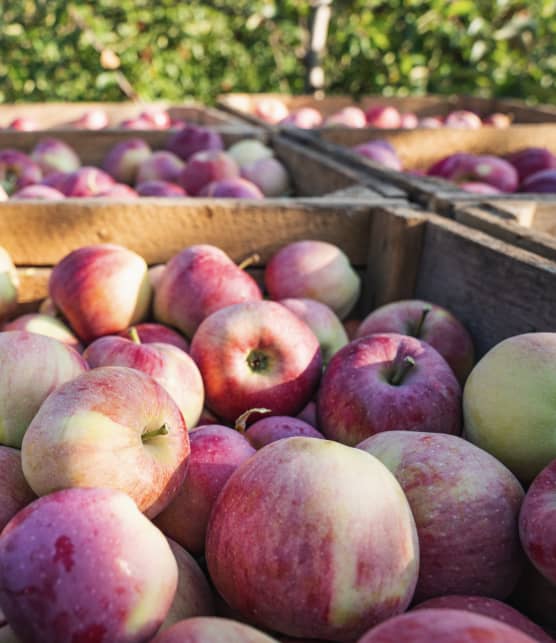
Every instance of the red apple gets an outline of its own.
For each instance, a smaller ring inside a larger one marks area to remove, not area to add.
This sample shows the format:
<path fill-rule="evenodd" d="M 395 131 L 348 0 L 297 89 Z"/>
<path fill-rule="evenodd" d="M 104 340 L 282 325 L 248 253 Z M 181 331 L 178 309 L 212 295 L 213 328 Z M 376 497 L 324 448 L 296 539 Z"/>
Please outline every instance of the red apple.
<path fill-rule="evenodd" d="M 377 163 L 394 170 L 401 171 L 402 169 L 402 164 L 395 151 L 391 151 L 388 147 L 383 146 L 380 141 L 370 141 L 370 142 L 358 145 L 353 148 L 356 153 Z"/>
<path fill-rule="evenodd" d="M 204 187 L 198 196 L 213 198 L 230 198 L 253 199 L 258 200 L 264 198 L 264 194 L 254 183 L 242 178 L 232 178 L 212 182 Z"/>
<path fill-rule="evenodd" d="M 339 247 L 329 243 L 320 241 L 305 240 L 288 244 L 279 250 L 271 259 L 267 265 L 264 276 L 265 285 L 272 299 L 279 300 L 289 298 L 311 298 L 327 305 L 342 319 L 348 315 L 359 298 L 361 285 L 360 278 L 350 265 L 348 258 Z"/>
<path fill-rule="evenodd" d="M 202 378 L 195 363 L 187 353 L 173 345 L 165 343 L 154 343 L 142 344 L 137 333 L 133 333 L 133 341 L 117 336 L 106 336 L 97 339 L 89 345 L 83 355 L 92 368 L 111 366 L 121 366 L 139 370 L 155 379 L 170 395 L 180 409 L 188 429 L 195 426 L 202 412 L 204 401 L 204 391 Z"/>
<path fill-rule="evenodd" d="M 49 396 L 33 419 L 24 437 L 22 445 L 22 464 L 25 477 L 35 493 L 45 495 L 61 489 L 73 487 L 106 487 L 123 491 L 132 497 L 141 511 L 151 518 L 157 515 L 175 496 L 183 481 L 190 449 L 187 431 L 181 412 L 166 390 L 151 377 L 135 369 L 114 366 L 94 369 L 60 387 Z"/>
<path fill-rule="evenodd" d="M 35 131 L 41 129 L 41 128 L 37 122 L 29 118 L 25 117 L 18 117 L 13 119 L 8 126 L 8 129 L 19 131 Z"/>
<path fill-rule="evenodd" d="M 449 113 L 444 120 L 444 124 L 446 127 L 462 129 L 480 129 L 482 126 L 482 122 L 479 116 L 474 112 L 467 110 L 456 110 Z"/>
<path fill-rule="evenodd" d="M 447 310 L 434 304 L 420 300 L 402 300 L 379 307 L 369 314 L 363 321 L 357 331 L 357 338 L 377 333 L 396 333 L 413 336 L 428 343 L 439 352 L 449 364 L 462 386 L 474 365 L 474 349 L 471 337 L 463 325 Z"/>
<path fill-rule="evenodd" d="M 317 407 L 315 401 L 311 400 L 302 410 L 302 411 L 297 414 L 297 418 L 318 429 Z"/>
<path fill-rule="evenodd" d="M 216 499 L 227 481 L 236 468 L 255 454 L 255 449 L 244 436 L 231 428 L 220 425 L 207 425 L 193 430 L 190 434 L 191 452 L 187 471 L 183 485 L 177 495 L 164 511 L 157 516 L 155 523 L 165 534 L 178 542 L 194 555 L 203 555 L 207 524 Z"/>
<path fill-rule="evenodd" d="M 418 126 L 420 128 L 431 129 L 435 129 L 443 127 L 444 123 L 442 119 L 438 117 L 432 116 L 426 116 L 428 117 L 423 117 L 419 119 Z"/>
<path fill-rule="evenodd" d="M 0 392 L 0 444 L 20 448 L 23 435 L 45 399 L 55 390 L 64 383 L 72 380 L 87 370 L 87 364 L 75 350 L 52 338 L 24 331 L 0 332 Z"/>
<path fill-rule="evenodd" d="M 87 342 L 103 335 L 116 333 L 144 319 L 149 309 L 152 291 L 148 276 L 146 263 L 139 255 L 121 246 L 114 244 L 99 244 L 79 248 L 66 256 L 54 267 L 49 280 L 49 292 L 56 306 L 68 320 L 71 326 L 80 338 Z"/>
<path fill-rule="evenodd" d="M 553 169 L 556 168 L 556 156 L 549 149 L 541 147 L 528 147 L 508 155 L 504 158 L 514 166 L 518 173 L 520 184 L 531 175 L 543 170 Z"/>
<path fill-rule="evenodd" d="M 173 345 L 187 353 L 189 350 L 189 343 L 181 334 L 170 328 L 162 324 L 152 323 L 142 323 L 124 330 L 119 333 L 120 336 L 132 341 L 132 329 L 135 329 L 141 344 L 160 343 L 160 342 Z"/>
<path fill-rule="evenodd" d="M 294 111 L 280 121 L 279 124 L 283 126 L 291 126 L 304 129 L 310 129 L 320 127 L 323 122 L 323 118 L 321 114 L 317 109 L 310 107 L 302 107 Z"/>
<path fill-rule="evenodd" d="M 4 446 L 0 446 L 0 530 L 2 530 L 15 514 L 33 501 L 36 497 L 24 477 L 22 469 L 20 450 Z"/>
<path fill-rule="evenodd" d="M 64 322 L 54 316 L 37 313 L 30 313 L 16 318 L 2 328 L 3 331 L 13 331 L 17 330 L 26 331 L 53 338 L 73 348 L 79 352 L 82 352 L 83 348 L 79 341 Z"/>
<path fill-rule="evenodd" d="M 168 129 L 171 124 L 171 118 L 169 114 L 166 110 L 162 109 L 154 108 L 149 109 L 141 112 L 140 111 L 139 118 L 143 119 L 151 123 L 152 127 L 155 129 Z"/>
<path fill-rule="evenodd" d="M 352 641 L 374 624 L 404 611 L 411 601 L 418 572 L 418 544 L 414 522 L 406 499 L 396 480 L 378 460 L 358 450 L 325 440 L 295 437 L 275 442 L 263 448 L 234 472 L 216 500 L 209 523 L 206 542 L 206 559 L 210 575 L 217 590 L 231 607 L 266 628 L 292 636 Z"/>
<path fill-rule="evenodd" d="M 15 192 L 11 197 L 12 200 L 58 200 L 66 198 L 64 194 L 58 190 L 46 185 L 36 184 L 27 186 Z"/>
<path fill-rule="evenodd" d="M 419 120 L 416 114 L 411 112 L 405 113 L 400 113 L 400 127 L 404 129 L 416 129 L 419 125 Z"/>
<path fill-rule="evenodd" d="M 233 158 L 223 151 L 217 150 L 207 150 L 195 154 L 190 157 L 187 164 L 183 169 L 178 179 L 178 183 L 185 189 L 187 193 L 194 196 L 199 194 L 204 187 L 210 183 L 227 179 L 239 177 L 240 173 L 239 167 Z"/>
<path fill-rule="evenodd" d="M 415 519 L 420 546 L 420 569 L 414 600 L 420 602 L 429 598 L 450 594 L 472 594 L 489 596 L 500 599 L 506 598 L 515 586 L 522 571 L 524 562 L 517 531 L 519 511 L 524 495 L 521 485 L 512 473 L 491 455 L 461 438 L 451 435 L 395 430 L 376 434 L 360 443 L 358 447 L 379 459 L 395 476 L 405 493 Z"/>
<path fill-rule="evenodd" d="M 139 195 L 143 197 L 183 197 L 188 195 L 183 188 L 176 184 L 165 181 L 157 180 L 151 180 L 140 183 L 136 185 L 136 190 Z"/>
<path fill-rule="evenodd" d="M 325 437 L 312 425 L 296 417 L 284 416 L 269 416 L 258 420 L 251 425 L 244 434 L 245 437 L 254 448 L 258 450 L 270 443 L 280 440 L 292 437 L 303 437 L 321 439 Z"/>
<path fill-rule="evenodd" d="M 281 99 L 273 97 L 266 97 L 264 98 L 258 99 L 254 106 L 254 114 L 259 118 L 271 124 L 276 124 L 278 123 L 288 116 L 289 112 L 288 108 Z"/>
<path fill-rule="evenodd" d="M 227 619 L 215 617 L 197 617 L 181 621 L 156 636 L 150 643 L 277 643 L 276 639 L 272 638 L 248 625 Z"/>
<path fill-rule="evenodd" d="M 136 184 L 140 184 L 149 181 L 164 181 L 172 183 L 176 183 L 180 174 L 185 166 L 184 162 L 180 158 L 168 151 L 161 150 L 154 152 L 140 164 L 136 177 Z"/>
<path fill-rule="evenodd" d="M 528 176 L 522 183 L 520 187 L 520 192 L 533 193 L 545 193 L 549 194 L 556 193 L 556 168 L 552 168 L 536 172 Z"/>
<path fill-rule="evenodd" d="M 42 178 L 42 173 L 40 167 L 27 155 L 17 150 L 9 149 L 4 149 L 0 151 L 0 185 L 6 192 L 9 195 L 29 185 L 32 185 L 40 182 Z"/>
<path fill-rule="evenodd" d="M 63 194 L 65 197 L 66 193 L 66 185 L 70 185 L 69 184 L 70 177 L 73 181 L 72 173 L 58 172 L 54 172 L 45 177 L 40 181 L 40 185 L 52 188 Z"/>
<path fill-rule="evenodd" d="M 139 197 L 139 195 L 134 189 L 129 186 L 125 184 L 116 183 L 107 189 L 94 195 L 95 198 L 115 199 L 119 200 L 126 199 L 135 199 Z"/>
<path fill-rule="evenodd" d="M 401 116 L 398 110 L 392 106 L 377 106 L 367 109 L 365 113 L 367 124 L 370 127 L 385 129 L 398 129 L 401 125 Z"/>
<path fill-rule="evenodd" d="M 452 179 L 456 174 L 461 172 L 462 169 L 466 169 L 470 164 L 473 155 L 466 153 L 455 153 L 442 158 L 429 167 L 427 171 L 427 175 L 432 176 L 436 176 L 447 179 Z"/>
<path fill-rule="evenodd" d="M 132 138 L 122 141 L 111 148 L 104 158 L 101 166 L 103 170 L 113 177 L 117 182 L 130 184 L 134 184 L 140 166 L 145 160 L 149 159 L 152 153 L 150 146 L 143 139 L 137 138 Z"/>
<path fill-rule="evenodd" d="M 459 434 L 461 427 L 461 388 L 449 365 L 435 349 L 423 341 L 412 337 L 391 333 L 381 333 L 367 336 L 352 342 L 336 353 L 324 373 L 318 396 L 318 405 L 319 428 L 326 437 L 350 445 L 354 445 L 376 433 L 395 430 L 424 431 L 439 433 Z"/>
<path fill-rule="evenodd" d="M 366 127 L 367 123 L 365 113 L 359 108 L 355 106 L 347 106 L 327 117 L 324 122 L 324 126 L 341 126 L 355 128 L 361 128 Z"/>
<path fill-rule="evenodd" d="M 0 535 L 0 604 L 16 634 L 23 641 L 40 641 L 46 643 L 108 642 L 137 643 L 149 640 L 156 633 L 170 606 L 177 587 L 177 568 L 175 559 L 165 538 L 139 511 L 131 499 L 125 494 L 107 489 L 80 489 L 65 490 L 37 500 L 17 514 Z"/>
<path fill-rule="evenodd" d="M 161 276 L 155 291 L 154 304 L 154 315 L 156 320 L 177 328 L 187 336 L 192 337 L 201 322 L 209 315 L 219 309 L 239 302 L 262 299 L 262 294 L 257 284 L 249 274 L 242 270 L 220 249 L 209 245 L 197 245 L 188 247 L 170 260 Z"/>
<path fill-rule="evenodd" d="M 492 598 L 481 596 L 457 595 L 451 595 L 433 598 L 417 605 L 414 609 L 435 608 L 465 610 L 495 619 L 524 632 L 535 640 L 544 643 L 554 643 L 554 639 L 535 623 L 507 604 Z"/>
<path fill-rule="evenodd" d="M 289 193 L 291 188 L 289 175 L 283 164 L 275 158 L 265 158 L 245 166 L 241 170 L 241 176 L 258 187 L 265 197 L 276 197 L 285 196 Z"/>
<path fill-rule="evenodd" d="M 82 129 L 97 130 L 106 128 L 109 123 L 107 114 L 103 108 L 91 108 L 83 113 L 79 118 L 75 120 L 72 124 L 75 128 Z"/>
<path fill-rule="evenodd" d="M 81 162 L 77 154 L 68 144 L 61 140 L 54 138 L 44 138 L 39 141 L 31 153 L 31 157 L 40 167 L 44 176 L 48 176 L 50 173 L 59 171 L 64 172 L 71 172 L 76 170 L 81 166 Z"/>
<path fill-rule="evenodd" d="M 287 309 L 276 302 L 264 301 L 248 301 L 217 310 L 204 320 L 196 331 L 191 344 L 191 355 L 199 367 L 204 381 L 207 405 L 226 421 L 233 421 L 248 409 L 257 408 L 267 408 L 277 415 L 296 415 L 312 397 L 318 385 L 322 368 L 322 357 L 317 338 L 308 326 Z"/>
<path fill-rule="evenodd" d="M 94 196 L 111 188 L 115 182 L 112 177 L 102 170 L 94 167 L 84 166 L 78 170 L 67 175 L 59 187 L 54 185 L 68 197 L 89 197 Z"/>
<path fill-rule="evenodd" d="M 214 424 L 219 424 L 220 420 L 213 412 L 206 407 L 204 407 L 200 418 L 197 424 L 196 428 L 203 426 Z"/>
<path fill-rule="evenodd" d="M 209 128 L 188 124 L 171 135 L 166 148 L 184 161 L 188 161 L 195 153 L 206 150 L 224 150 L 224 145 L 222 139 L 219 133 Z"/>
<path fill-rule="evenodd" d="M 19 284 L 19 278 L 14 264 L 9 254 L 4 248 L 0 246 L 0 323 L 11 316 L 17 309 L 17 304 Z"/>
<path fill-rule="evenodd" d="M 437 643 L 535 643 L 535 640 L 518 629 L 494 619 L 468 611 L 452 609 L 423 609 L 398 616 L 387 621 L 367 632 L 357 643 Z"/>

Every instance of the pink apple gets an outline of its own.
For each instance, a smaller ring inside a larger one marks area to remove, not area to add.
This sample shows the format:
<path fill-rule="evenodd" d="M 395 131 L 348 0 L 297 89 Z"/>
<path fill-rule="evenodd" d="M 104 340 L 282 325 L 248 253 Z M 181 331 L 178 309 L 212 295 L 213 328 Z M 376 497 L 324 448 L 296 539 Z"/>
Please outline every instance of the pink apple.
<path fill-rule="evenodd" d="M 264 198 L 264 193 L 254 183 L 242 178 L 232 178 L 212 182 L 204 187 L 198 196 L 213 198 L 235 198 L 259 200 Z"/>
<path fill-rule="evenodd" d="M 54 267 L 49 280 L 49 292 L 56 306 L 68 320 L 72 328 L 83 341 L 88 342 L 103 335 L 116 333 L 142 320 L 146 317 L 150 305 L 152 290 L 148 277 L 146 263 L 139 255 L 121 246 L 114 244 L 99 244 L 79 248 L 66 256 Z"/>
<path fill-rule="evenodd" d="M 269 147 L 265 145 L 260 141 L 256 139 L 242 139 L 231 146 L 227 151 L 227 152 L 236 162 L 241 168 L 252 164 L 259 160 L 272 158 L 274 154 L 273 150 Z"/>
<path fill-rule="evenodd" d="M 402 169 L 402 164 L 395 151 L 391 151 L 390 147 L 386 147 L 379 141 L 372 141 L 355 146 L 353 149 L 358 155 L 362 156 L 391 169 L 401 171 Z"/>
<path fill-rule="evenodd" d="M 421 609 L 438 608 L 463 610 L 480 614 L 498 620 L 523 632 L 531 637 L 536 641 L 543 643 L 554 643 L 554 639 L 535 623 L 509 605 L 495 599 L 483 596 L 457 595 L 450 595 L 433 598 L 417 605 L 414 609 Z"/>
<path fill-rule="evenodd" d="M 19 278 L 17 272 L 10 255 L 4 248 L 0 246 L 0 323 L 14 314 L 17 309 L 17 304 L 19 284 Z"/>
<path fill-rule="evenodd" d="M 89 197 L 94 196 L 111 188 L 115 182 L 112 177 L 102 170 L 94 167 L 84 166 L 78 170 L 67 175 L 60 187 L 54 186 L 63 191 L 66 196 L 71 197 Z"/>
<path fill-rule="evenodd" d="M 315 334 L 319 342 L 322 353 L 323 361 L 324 365 L 327 365 L 332 356 L 349 341 L 342 323 L 331 308 L 314 299 L 300 298 L 288 298 L 278 301 L 284 306 L 307 324 Z"/>
<path fill-rule="evenodd" d="M 536 172 L 528 176 L 522 183 L 520 187 L 520 192 L 533 193 L 545 193 L 549 194 L 556 193 L 556 168 L 552 168 Z"/>
<path fill-rule="evenodd" d="M 460 184 L 460 188 L 468 192 L 491 195 L 503 193 L 499 189 L 489 184 L 478 181 L 469 181 Z"/>
<path fill-rule="evenodd" d="M 262 299 L 262 294 L 256 282 L 249 274 L 242 270 L 219 248 L 205 244 L 188 247 L 169 261 L 155 290 L 154 305 L 154 315 L 156 320 L 177 328 L 188 337 L 192 337 L 199 325 L 207 316 L 221 308 L 240 302 Z"/>
<path fill-rule="evenodd" d="M 136 184 L 136 190 L 139 195 L 143 197 L 169 197 L 174 198 L 187 196 L 187 194 L 181 186 L 167 181 L 157 180 L 151 180 Z"/>
<path fill-rule="evenodd" d="M 355 106 L 347 106 L 327 117 L 324 122 L 324 126 L 341 126 L 355 128 L 361 128 L 366 127 L 367 123 L 365 113 L 359 108 Z"/>
<path fill-rule="evenodd" d="M 429 598 L 451 594 L 472 594 L 489 596 L 500 599 L 506 598 L 515 586 L 522 571 L 524 559 L 521 551 L 517 529 L 520 506 L 524 496 L 523 489 L 515 476 L 494 457 L 463 439 L 452 435 L 395 430 L 376 434 L 360 443 L 358 447 L 379 459 L 395 476 L 405 493 L 415 519 L 420 545 L 420 569 L 414 600 L 420 602 Z"/>
<path fill-rule="evenodd" d="M 224 150 L 224 145 L 222 139 L 219 133 L 209 128 L 189 124 L 171 134 L 166 148 L 181 159 L 187 161 L 197 152 L 208 150 Z"/>
<path fill-rule="evenodd" d="M 245 437 L 254 448 L 258 450 L 270 443 L 280 440 L 292 437 L 303 437 L 320 439 L 324 439 L 324 436 L 310 424 L 298 418 L 286 416 L 269 416 L 258 420 L 251 425 L 244 434 Z"/>
<path fill-rule="evenodd" d="M 17 449 L 4 446 L 0 446 L 0 530 L 3 529 L 16 513 L 33 501 L 36 497 L 24 477 L 21 462 L 21 452 Z"/>
<path fill-rule="evenodd" d="M 288 244 L 279 250 L 271 259 L 267 265 L 264 276 L 265 284 L 271 298 L 277 300 L 289 298 L 311 298 L 327 305 L 342 319 L 348 315 L 358 300 L 361 287 L 360 278 L 350 265 L 348 258 L 340 248 L 332 244 L 320 241 L 305 240 Z"/>
<path fill-rule="evenodd" d="M 241 168 L 241 176 L 258 187 L 265 197 L 275 197 L 286 196 L 291 190 L 290 178 L 285 167 L 281 162 L 274 158 L 268 158 L 259 160 Z"/>
<path fill-rule="evenodd" d="M 168 129 L 171 124 L 171 118 L 168 112 L 164 109 L 150 108 L 150 109 L 140 112 L 139 117 L 151 123 L 152 127 L 155 129 Z"/>
<path fill-rule="evenodd" d="M 267 97 L 258 99 L 254 106 L 254 115 L 271 124 L 277 124 L 288 116 L 289 112 L 288 108 L 281 99 L 272 97 Z"/>
<path fill-rule="evenodd" d="M 404 129 L 416 129 L 419 125 L 419 120 L 416 114 L 411 112 L 405 113 L 400 113 L 400 127 Z"/>
<path fill-rule="evenodd" d="M 132 333 L 133 328 L 142 344 L 159 343 L 165 343 L 173 345 L 187 353 L 189 350 L 189 343 L 180 333 L 162 324 L 152 323 L 143 323 L 124 330 L 119 333 L 120 336 L 129 340 L 133 340 Z"/>
<path fill-rule="evenodd" d="M 446 117 L 444 123 L 446 127 L 462 129 L 480 129 L 482 126 L 482 122 L 479 116 L 474 112 L 467 110 L 456 110 L 449 113 Z"/>
<path fill-rule="evenodd" d="M 392 106 L 377 106 L 367 109 L 365 113 L 367 124 L 370 127 L 385 129 L 398 129 L 401 125 L 401 116 L 398 110 Z"/>
<path fill-rule="evenodd" d="M 38 313 L 29 313 L 16 318 L 2 328 L 3 331 L 11 331 L 20 330 L 38 334 L 53 338 L 72 348 L 82 353 L 83 348 L 77 338 L 63 321 L 52 316 Z"/>
<path fill-rule="evenodd" d="M 11 626 L 22 641 L 40 641 L 44 643 L 67 643 L 102 641 L 134 643 L 150 640 L 161 624 L 172 602 L 177 586 L 177 565 L 166 539 L 138 510 L 133 501 L 125 494 L 107 489 L 86 489 L 80 488 L 61 491 L 35 501 L 12 519 L 0 536 L 0 603 Z"/>
<path fill-rule="evenodd" d="M 108 126 L 109 122 L 107 114 L 103 108 L 91 108 L 83 113 L 79 118 L 75 120 L 72 124 L 75 128 L 82 129 L 97 130 L 106 128 Z"/>
<path fill-rule="evenodd" d="M 543 170 L 556 169 L 556 156 L 546 148 L 540 147 L 528 147 L 508 155 L 504 158 L 514 166 L 518 173 L 520 184 L 531 175 Z"/>
<path fill-rule="evenodd" d="M 37 184 L 35 185 L 29 185 L 15 192 L 11 197 L 12 200 L 45 200 L 47 201 L 65 199 L 65 195 L 57 189 L 45 185 Z"/>
<path fill-rule="evenodd" d="M 318 429 L 317 407 L 315 402 L 316 401 L 312 400 L 297 414 L 297 418 Z"/>
<path fill-rule="evenodd" d="M 41 129 L 38 123 L 32 119 L 25 117 L 18 117 L 13 119 L 8 126 L 8 129 L 19 131 L 35 131 Z"/>
<path fill-rule="evenodd" d="M 430 129 L 437 129 L 443 127 L 444 123 L 442 119 L 438 117 L 430 116 L 419 118 L 418 125 L 419 128 Z"/>
<path fill-rule="evenodd" d="M 249 408 L 267 408 L 277 415 L 295 415 L 308 403 L 317 388 L 322 368 L 322 357 L 317 338 L 307 325 L 283 306 L 275 302 L 265 301 L 248 301 L 217 310 L 204 320 L 196 331 L 191 344 L 190 354 L 199 367 L 205 386 L 207 405 L 225 420 L 233 421 Z"/>
<path fill-rule="evenodd" d="M 310 107 L 302 107 L 290 113 L 278 123 L 283 126 L 290 126 L 305 129 L 310 129 L 320 127 L 323 122 L 323 118 L 321 114 L 317 109 Z"/>
<path fill-rule="evenodd" d="M 254 455 L 255 449 L 244 436 L 231 428 L 220 425 L 207 425 L 193 430 L 190 434 L 191 453 L 185 480 L 178 494 L 163 512 L 157 516 L 155 523 L 165 534 L 179 543 L 195 556 L 201 555 L 204 551 L 207 524 L 215 501 L 228 479 L 237 467 Z"/>
<path fill-rule="evenodd" d="M 527 492 L 521 510 L 519 526 L 521 541 L 526 554 L 537 569 L 549 582 L 556 586 L 556 460 L 554 460 L 542 470 L 534 480 Z"/>
<path fill-rule="evenodd" d="M 488 125 L 497 128 L 505 128 L 510 127 L 512 123 L 512 119 L 509 115 L 502 113 L 495 112 L 485 117 L 482 121 L 484 125 Z"/>
<path fill-rule="evenodd" d="M 461 426 L 461 388 L 450 367 L 437 351 L 428 344 L 416 338 L 392 333 L 381 333 L 367 336 L 352 342 L 336 353 L 324 373 L 318 396 L 318 405 L 319 428 L 326 437 L 353 446 L 378 432 L 397 430 L 424 431 L 438 433 L 460 434 Z"/>
<path fill-rule="evenodd" d="M 213 617 L 196 617 L 178 622 L 168 629 L 158 634 L 150 643 L 277 643 L 276 639 L 272 638 L 250 626 L 228 619 Z"/>
<path fill-rule="evenodd" d="M 145 160 L 149 159 L 152 153 L 150 146 L 143 139 L 137 138 L 133 138 L 122 141 L 111 148 L 104 158 L 101 166 L 103 170 L 112 176 L 117 182 L 130 184 L 134 184 L 140 166 Z"/>
<path fill-rule="evenodd" d="M 9 195 L 29 185 L 32 185 L 40 182 L 42 178 L 42 173 L 40 167 L 27 155 L 17 150 L 11 149 L 0 150 L 0 185 Z"/>
<path fill-rule="evenodd" d="M 180 158 L 168 151 L 160 150 L 153 153 L 141 163 L 137 171 L 136 179 L 135 179 L 137 185 L 148 181 L 164 181 L 176 183 L 181 172 L 185 166 L 184 162 Z"/>
<path fill-rule="evenodd" d="M 53 392 L 41 406 L 25 434 L 22 445 L 22 463 L 24 475 L 33 491 L 39 495 L 46 495 L 58 490 L 73 487 L 105 487 L 125 491 L 148 517 L 153 518 L 172 500 L 183 482 L 190 448 L 186 426 L 179 408 L 164 388 L 151 377 L 135 369 L 114 366 L 94 369 L 66 383 Z"/>
<path fill-rule="evenodd" d="M 215 150 L 207 150 L 195 154 L 190 157 L 187 164 L 183 169 L 178 179 L 178 183 L 185 189 L 187 193 L 194 196 L 199 194 L 204 187 L 214 181 L 219 181 L 239 177 L 240 173 L 239 167 L 233 158 L 223 151 Z"/>
<path fill-rule="evenodd" d="M 94 195 L 96 199 L 97 198 L 114 199 L 121 200 L 136 199 L 140 196 L 134 189 L 129 186 L 125 184 L 115 183 L 107 189 L 101 192 Z"/>
<path fill-rule="evenodd" d="M 428 343 L 439 352 L 449 364 L 462 386 L 474 365 L 474 349 L 471 337 L 463 325 L 447 310 L 441 307 L 422 300 L 401 300 L 380 307 L 369 314 L 360 325 L 357 332 L 357 338 L 377 333 L 396 333 L 413 336 Z"/>
<path fill-rule="evenodd" d="M 44 138 L 39 141 L 31 153 L 31 157 L 40 167 L 44 176 L 48 176 L 50 173 L 59 171 L 64 172 L 71 172 L 76 170 L 81 166 L 81 162 L 77 154 L 68 144 L 61 140 L 54 138 Z"/>
<path fill-rule="evenodd" d="M 72 380 L 87 370 L 87 364 L 75 350 L 52 338 L 24 331 L 0 332 L 0 392 L 0 444 L 19 448 L 24 434 L 46 397 L 64 383 Z"/>
<path fill-rule="evenodd" d="M 420 643 L 479 643 L 536 643 L 534 639 L 516 628 L 489 617 L 467 611 L 454 609 L 437 609 L 433 608 L 413 611 L 393 618 L 372 629 L 359 639 L 357 643 L 399 643 L 403 642 Z"/>
<path fill-rule="evenodd" d="M 187 353 L 173 345 L 165 343 L 141 343 L 138 334 L 134 334 L 133 341 L 117 336 L 106 336 L 97 339 L 88 346 L 83 355 L 91 368 L 111 366 L 120 366 L 136 369 L 149 375 L 167 391 L 180 409 L 188 429 L 195 426 L 202 412 L 204 401 L 204 391 L 202 378 L 195 363 Z"/>
<path fill-rule="evenodd" d="M 363 452 L 326 440 L 295 437 L 275 442 L 263 448 L 234 472 L 217 498 L 208 526 L 206 542 L 206 559 L 211 578 L 218 592 L 232 608 L 266 628 L 292 636 L 352 641 L 374 624 L 404 611 L 411 601 L 418 572 L 418 542 L 413 518 L 404 494 L 393 476 L 377 459 Z"/>
<path fill-rule="evenodd" d="M 163 623 L 160 632 L 182 620 L 197 617 L 206 617 L 214 615 L 214 600 L 212 591 L 205 575 L 195 560 L 184 548 L 174 541 L 168 538 L 168 543 L 176 560 L 178 568 L 178 583 L 175 597 Z"/>

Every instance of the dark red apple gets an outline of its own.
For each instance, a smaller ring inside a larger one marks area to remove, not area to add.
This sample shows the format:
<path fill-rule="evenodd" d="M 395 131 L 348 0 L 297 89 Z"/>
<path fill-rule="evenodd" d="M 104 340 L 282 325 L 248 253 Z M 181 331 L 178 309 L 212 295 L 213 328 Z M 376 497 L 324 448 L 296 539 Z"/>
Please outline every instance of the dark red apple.
<path fill-rule="evenodd" d="M 144 161 L 150 158 L 152 152 L 150 147 L 142 138 L 131 138 L 123 141 L 111 148 L 104 158 L 101 165 L 102 169 L 114 178 L 118 183 L 134 184 L 138 173 L 139 168 Z"/>
<path fill-rule="evenodd" d="M 547 169 L 530 174 L 522 183 L 520 187 L 520 192 L 533 193 L 556 193 L 556 168 L 551 169 Z"/>
<path fill-rule="evenodd" d="M 188 161 L 195 153 L 206 150 L 224 150 L 224 144 L 220 134 L 214 130 L 196 125 L 187 125 L 170 135 L 166 148 L 184 161 Z"/>
<path fill-rule="evenodd" d="M 225 179 L 237 178 L 241 175 L 239 167 L 233 158 L 224 151 L 216 150 L 208 150 L 196 153 L 190 157 L 187 164 L 183 169 L 178 178 L 177 182 L 185 189 L 187 193 L 194 196 L 199 194 L 206 185 L 215 181 L 221 181 Z"/>
<path fill-rule="evenodd" d="M 136 190 L 139 195 L 145 197 L 169 197 L 174 198 L 187 196 L 186 192 L 181 186 L 167 181 L 157 180 L 150 180 L 136 185 Z"/>

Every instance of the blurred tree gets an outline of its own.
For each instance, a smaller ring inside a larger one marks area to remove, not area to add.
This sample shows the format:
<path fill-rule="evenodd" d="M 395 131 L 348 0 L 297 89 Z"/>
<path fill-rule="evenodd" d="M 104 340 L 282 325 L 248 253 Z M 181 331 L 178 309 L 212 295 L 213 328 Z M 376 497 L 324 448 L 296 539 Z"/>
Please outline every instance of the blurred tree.
<path fill-rule="evenodd" d="M 220 0 L 177 3 L 171 0 L 89 0 L 22 0 L 4 3 L 0 20 L 0 100 L 6 102 L 21 100 L 120 100 L 133 91 L 145 99 L 182 100 L 188 96 L 210 103 L 219 93 L 233 91 L 303 92 L 303 64 L 308 34 L 310 0 Z M 522 97 L 545 102 L 556 102 L 556 2 L 552 0 L 355 0 L 335 0 L 324 67 L 329 92 L 360 94 L 457 93 Z"/>

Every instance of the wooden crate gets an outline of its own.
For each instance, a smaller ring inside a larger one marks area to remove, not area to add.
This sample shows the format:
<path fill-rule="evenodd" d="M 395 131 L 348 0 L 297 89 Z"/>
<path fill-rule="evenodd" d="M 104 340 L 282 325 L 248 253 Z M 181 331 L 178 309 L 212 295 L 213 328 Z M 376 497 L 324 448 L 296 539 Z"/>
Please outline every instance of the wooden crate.
<path fill-rule="evenodd" d="M 87 243 L 109 240 L 124 244 L 144 256 L 149 264 L 163 263 L 182 248 L 195 243 L 210 243 L 219 246 L 237 261 L 257 251 L 261 259 L 253 270 L 258 278 L 271 255 L 283 245 L 296 240 L 315 239 L 336 243 L 364 276 L 364 289 L 357 311 L 361 317 L 378 305 L 402 298 L 419 297 L 445 306 L 461 319 L 472 333 L 479 356 L 506 337 L 529 331 L 553 331 L 556 317 L 556 263 L 446 218 L 402 207 L 375 205 L 362 202 L 301 202 L 285 204 L 224 202 L 198 202 L 186 210 L 160 205 L 155 222 L 147 211 L 116 207 L 108 204 L 95 212 L 91 223 L 62 211 L 53 213 L 50 226 L 34 229 L 31 221 L 2 242 L 14 256 L 22 279 L 21 310 L 33 309 L 46 294 L 50 266 L 71 249 Z M 24 233 L 33 237 L 32 244 L 21 238 Z M 34 261 L 35 267 L 26 267 L 26 261 Z M 15 218 L 10 221 L 10 227 L 16 225 Z"/>

